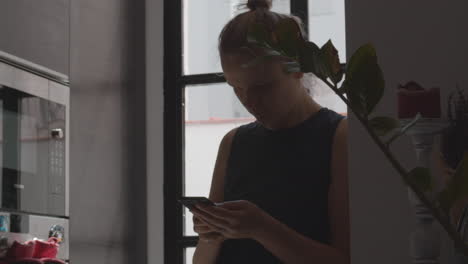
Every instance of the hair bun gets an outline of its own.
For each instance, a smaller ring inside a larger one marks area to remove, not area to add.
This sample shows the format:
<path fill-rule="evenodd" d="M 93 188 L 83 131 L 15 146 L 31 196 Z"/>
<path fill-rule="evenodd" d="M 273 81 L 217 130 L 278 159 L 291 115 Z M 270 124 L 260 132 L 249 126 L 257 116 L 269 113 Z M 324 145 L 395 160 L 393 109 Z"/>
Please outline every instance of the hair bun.
<path fill-rule="evenodd" d="M 252 11 L 254 11 L 260 8 L 264 8 L 265 9 L 270 10 L 272 6 L 272 0 L 248 0 L 247 5 L 248 8 Z"/>

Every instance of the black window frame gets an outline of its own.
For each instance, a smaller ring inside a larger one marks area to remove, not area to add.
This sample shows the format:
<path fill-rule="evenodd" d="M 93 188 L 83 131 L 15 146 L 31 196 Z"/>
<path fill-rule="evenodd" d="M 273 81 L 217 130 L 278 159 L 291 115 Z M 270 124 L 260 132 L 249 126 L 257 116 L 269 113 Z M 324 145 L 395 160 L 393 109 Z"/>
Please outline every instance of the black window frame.
<path fill-rule="evenodd" d="M 195 247 L 199 238 L 195 236 L 183 236 L 183 229 L 184 220 L 183 215 L 183 207 L 177 202 L 184 192 L 184 120 L 184 90 L 186 86 L 191 85 L 222 83 L 227 82 L 221 73 L 213 73 L 189 75 L 183 75 L 183 0 L 164 0 L 164 7 L 164 231 L 164 264 L 183 264 L 185 256 L 184 249 Z M 291 13 L 302 19 L 306 32 L 308 32 L 308 0 L 290 0 Z"/>

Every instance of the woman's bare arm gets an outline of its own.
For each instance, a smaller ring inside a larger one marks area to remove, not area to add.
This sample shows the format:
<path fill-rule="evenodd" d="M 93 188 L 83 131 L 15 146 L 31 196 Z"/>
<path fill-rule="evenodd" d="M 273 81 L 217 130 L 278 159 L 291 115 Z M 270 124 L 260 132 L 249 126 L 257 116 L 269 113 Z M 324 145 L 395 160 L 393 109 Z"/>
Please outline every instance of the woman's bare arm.
<path fill-rule="evenodd" d="M 333 145 L 331 167 L 331 183 L 329 193 L 329 211 L 331 231 L 331 243 L 333 247 L 339 250 L 345 258 L 346 263 L 350 263 L 350 227 L 349 204 L 348 156 L 348 142 L 347 138 L 348 134 L 348 121 L 346 117 L 340 123 L 337 129 Z"/>
<path fill-rule="evenodd" d="M 212 179 L 209 197 L 209 199 L 215 202 L 220 202 L 224 201 L 224 179 L 226 172 L 228 158 L 229 158 L 232 140 L 236 131 L 236 128 L 225 135 L 220 144 L 217 157 Z M 217 258 L 221 244 L 220 242 L 209 242 L 199 241 L 194 254 L 193 261 L 194 264 L 214 264 Z"/>

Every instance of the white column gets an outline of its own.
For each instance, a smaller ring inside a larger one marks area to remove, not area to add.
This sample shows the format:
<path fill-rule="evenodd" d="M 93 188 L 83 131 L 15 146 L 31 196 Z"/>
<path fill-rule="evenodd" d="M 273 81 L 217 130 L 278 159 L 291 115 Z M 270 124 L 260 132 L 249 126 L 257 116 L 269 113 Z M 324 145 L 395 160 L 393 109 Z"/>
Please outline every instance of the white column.
<path fill-rule="evenodd" d="M 408 195 L 410 203 L 413 207 L 416 219 L 416 227 L 410 236 L 410 251 L 413 264 L 435 264 L 439 263 L 440 249 L 440 234 L 437 230 L 434 224 L 434 218 L 430 212 L 417 197 L 412 190 L 408 187 Z M 414 126 L 407 131 L 407 134 L 411 136 L 418 162 L 419 167 L 431 168 L 431 163 L 430 159 L 434 141 L 434 137 L 444 129 L 449 124 L 439 119 L 423 118 Z M 402 120 L 403 125 L 407 124 L 410 120 Z"/>

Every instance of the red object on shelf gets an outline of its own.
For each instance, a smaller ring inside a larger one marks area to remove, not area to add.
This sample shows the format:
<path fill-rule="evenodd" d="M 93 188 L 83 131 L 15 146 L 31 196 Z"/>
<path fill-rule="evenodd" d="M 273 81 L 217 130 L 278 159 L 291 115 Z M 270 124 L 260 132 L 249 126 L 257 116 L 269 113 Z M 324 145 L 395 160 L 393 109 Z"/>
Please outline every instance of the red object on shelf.
<path fill-rule="evenodd" d="M 26 258 L 24 259 L 22 259 L 9 262 L 12 264 L 43 264 L 43 262 L 41 260 L 33 258 Z"/>
<path fill-rule="evenodd" d="M 66 262 L 56 259 L 58 252 L 58 247 L 59 247 L 57 238 L 53 237 L 47 241 L 37 240 L 29 241 L 23 244 L 18 242 L 19 241 L 14 241 L 12 245 L 8 250 L 6 256 L 6 263 L 11 264 L 42 264 L 46 263 L 55 264 L 62 264 Z M 0 264 L 4 264 L 1 262 L 0 260 Z"/>
<path fill-rule="evenodd" d="M 33 257 L 38 259 L 45 258 L 56 258 L 56 257 L 58 253 L 58 243 L 56 238 L 51 238 L 47 241 L 35 240 L 35 245 Z"/>
<path fill-rule="evenodd" d="M 440 88 L 437 87 L 426 90 L 417 83 L 412 81 L 404 85 L 399 85 L 398 90 L 397 96 L 398 102 L 398 117 L 402 119 L 407 118 L 414 118 L 418 112 L 422 114 L 420 115 L 425 118 L 441 118 Z"/>
<path fill-rule="evenodd" d="M 6 255 L 6 259 L 11 260 L 17 260 L 29 258 L 32 258 L 34 253 L 35 245 L 34 241 L 29 241 L 23 244 L 24 243 L 19 243 L 18 241 L 14 241 L 12 245 L 8 250 Z"/>
<path fill-rule="evenodd" d="M 45 264 L 65 264 L 67 263 L 63 261 L 58 259 L 52 258 L 45 258 L 40 260 Z"/>

